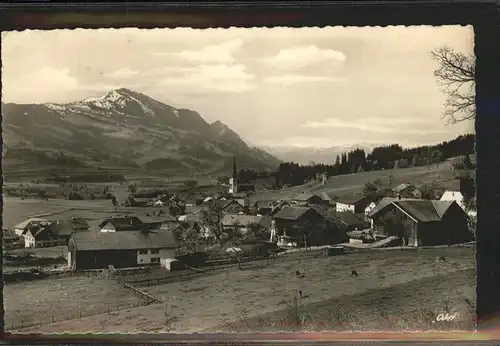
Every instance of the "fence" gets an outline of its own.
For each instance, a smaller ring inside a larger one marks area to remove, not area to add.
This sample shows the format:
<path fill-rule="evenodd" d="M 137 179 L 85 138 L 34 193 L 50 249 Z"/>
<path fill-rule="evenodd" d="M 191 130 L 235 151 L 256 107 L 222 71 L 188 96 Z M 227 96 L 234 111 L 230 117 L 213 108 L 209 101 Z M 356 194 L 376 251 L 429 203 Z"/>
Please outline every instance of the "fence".
<path fill-rule="evenodd" d="M 41 325 L 72 320 L 113 312 L 148 305 L 149 302 L 144 303 L 139 300 L 137 302 L 132 304 L 116 305 L 116 307 L 110 307 L 88 311 L 78 309 L 70 314 L 65 314 L 46 316 L 42 319 L 37 319 L 23 320 L 15 322 L 10 323 L 8 318 L 5 319 L 5 332 L 11 332 L 22 329 Z"/>

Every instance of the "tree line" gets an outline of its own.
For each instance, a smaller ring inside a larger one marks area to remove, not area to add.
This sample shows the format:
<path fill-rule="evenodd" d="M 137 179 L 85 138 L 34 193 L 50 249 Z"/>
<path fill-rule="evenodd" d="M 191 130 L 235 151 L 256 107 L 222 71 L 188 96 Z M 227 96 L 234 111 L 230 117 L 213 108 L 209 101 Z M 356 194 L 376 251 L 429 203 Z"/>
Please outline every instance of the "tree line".
<path fill-rule="evenodd" d="M 300 165 L 294 162 L 287 162 L 281 163 L 276 174 L 281 185 L 301 185 L 308 181 L 318 178 L 318 175 L 325 173 L 329 176 L 341 175 L 375 170 L 424 166 L 442 162 L 447 159 L 455 157 L 463 157 L 458 161 L 456 168 L 463 169 L 472 169 L 472 163 L 469 155 L 474 153 L 475 134 L 468 134 L 462 135 L 451 141 L 446 141 L 436 145 L 430 146 L 423 146 L 411 148 L 403 148 L 397 144 L 393 144 L 374 148 L 371 153 L 367 153 L 362 149 L 357 149 L 337 155 L 335 163 L 329 164 Z"/>

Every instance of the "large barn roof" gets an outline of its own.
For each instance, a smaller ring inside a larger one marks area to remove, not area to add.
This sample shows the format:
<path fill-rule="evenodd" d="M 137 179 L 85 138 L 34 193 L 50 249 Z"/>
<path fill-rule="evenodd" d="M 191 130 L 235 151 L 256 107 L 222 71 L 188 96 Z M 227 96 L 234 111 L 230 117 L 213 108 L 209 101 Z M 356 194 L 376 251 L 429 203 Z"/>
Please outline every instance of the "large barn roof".
<path fill-rule="evenodd" d="M 84 232 L 74 233 L 71 238 L 76 250 L 78 251 L 107 250 L 127 250 L 150 249 L 173 248 L 177 248 L 179 244 L 174 232 L 166 230 L 153 230 L 149 232 L 136 231 L 122 232 Z"/>

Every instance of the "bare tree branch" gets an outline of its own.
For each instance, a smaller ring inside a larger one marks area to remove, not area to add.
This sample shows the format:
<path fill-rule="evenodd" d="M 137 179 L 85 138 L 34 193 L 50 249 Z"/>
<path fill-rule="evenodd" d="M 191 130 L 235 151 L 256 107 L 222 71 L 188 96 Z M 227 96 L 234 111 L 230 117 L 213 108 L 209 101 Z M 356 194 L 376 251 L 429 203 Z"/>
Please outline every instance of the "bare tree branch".
<path fill-rule="evenodd" d="M 467 56 L 461 53 L 453 51 L 450 47 L 441 47 L 431 51 L 431 56 L 438 64 L 438 68 L 433 72 L 447 97 L 445 104 L 445 110 L 443 114 L 443 119 L 452 124 L 470 119 L 474 119 L 476 114 L 474 89 L 475 85 L 475 60 L 473 56 Z"/>

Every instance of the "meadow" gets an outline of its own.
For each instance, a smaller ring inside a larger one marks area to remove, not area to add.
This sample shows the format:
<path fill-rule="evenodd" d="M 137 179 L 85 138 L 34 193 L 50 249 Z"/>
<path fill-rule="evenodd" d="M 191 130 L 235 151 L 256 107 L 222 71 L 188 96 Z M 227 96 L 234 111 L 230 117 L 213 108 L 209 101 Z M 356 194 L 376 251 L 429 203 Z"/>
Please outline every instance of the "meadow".
<path fill-rule="evenodd" d="M 467 302 L 475 302 L 475 265 L 474 250 L 469 248 L 440 248 L 436 249 L 373 251 L 351 253 L 340 256 L 327 257 L 317 251 L 300 252 L 279 256 L 275 263 L 258 262 L 245 264 L 240 271 L 235 265 L 222 272 L 182 282 L 176 282 L 142 289 L 166 303 L 128 309 L 77 320 L 39 326 L 37 330 L 43 332 L 87 331 L 128 333 L 173 331 L 177 332 L 230 331 L 257 330 L 265 325 L 274 330 L 296 330 L 297 326 L 291 322 L 283 322 L 281 318 L 299 291 L 304 292 L 299 304 L 307 310 L 307 321 L 302 323 L 314 329 L 354 329 L 360 323 L 375 330 L 386 329 L 402 329 L 414 319 L 418 322 L 421 316 L 426 316 L 428 324 L 425 329 L 433 329 L 431 323 L 437 315 L 446 311 L 459 312 L 462 326 L 471 327 L 474 314 Z M 349 275 L 351 270 L 356 270 L 360 276 L 354 278 Z M 299 270 L 305 277 L 299 278 L 294 276 L 295 270 Z M 437 261 L 438 256 L 445 256 L 447 261 Z M 379 316 L 388 316 L 383 321 Z"/>
<path fill-rule="evenodd" d="M 136 295 L 115 281 L 95 277 L 79 276 L 72 276 L 63 278 L 39 280 L 7 284 L 3 288 L 4 296 L 5 324 L 7 331 L 25 326 L 41 323 L 47 323 L 103 313 L 121 308 L 140 305 L 141 301 Z"/>
<path fill-rule="evenodd" d="M 460 183 L 456 178 L 457 171 L 452 169 L 453 158 L 436 165 L 386 170 L 382 170 L 342 175 L 329 177 L 323 186 L 318 181 L 309 182 L 303 185 L 281 189 L 258 192 L 251 196 L 251 200 L 286 199 L 290 199 L 303 192 L 306 193 L 331 192 L 337 197 L 352 196 L 362 193 L 365 183 L 372 182 L 377 179 L 381 181 L 384 187 L 391 187 L 393 188 L 402 183 L 423 184 L 431 185 L 433 183 L 445 189 L 458 189 Z M 389 177 L 391 177 L 391 182 L 389 185 Z M 469 171 L 473 175 L 475 171 Z"/>

